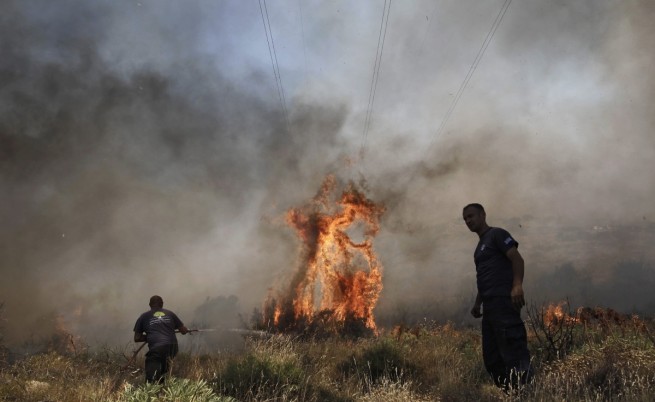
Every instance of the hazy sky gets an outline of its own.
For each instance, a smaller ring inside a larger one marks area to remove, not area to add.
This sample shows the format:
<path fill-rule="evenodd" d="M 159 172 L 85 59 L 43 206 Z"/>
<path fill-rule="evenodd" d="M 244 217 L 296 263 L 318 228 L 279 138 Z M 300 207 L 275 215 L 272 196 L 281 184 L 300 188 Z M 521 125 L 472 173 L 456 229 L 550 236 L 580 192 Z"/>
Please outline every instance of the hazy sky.
<path fill-rule="evenodd" d="M 284 211 L 311 200 L 327 173 L 361 184 L 372 199 L 388 207 L 375 245 L 385 272 L 379 315 L 392 322 L 396 318 L 460 314 L 474 291 L 473 249 L 477 240 L 461 222 L 461 207 L 479 201 L 487 207 L 489 223 L 506 227 L 519 240 L 526 262 L 526 288 L 543 298 L 577 297 L 578 301 L 655 311 L 652 243 L 655 239 L 655 134 L 654 26 L 655 4 L 651 1 L 512 1 L 445 126 L 439 129 L 505 1 L 398 1 L 391 3 L 369 130 L 364 130 L 385 1 L 270 1 L 244 1 L 2 1 L 0 17 L 0 257 L 3 330 L 8 341 L 48 334 L 58 313 L 72 332 L 82 334 L 91 341 L 130 342 L 132 325 L 152 294 L 158 294 L 187 321 L 203 319 L 207 300 L 235 294 L 245 315 L 264 301 L 268 288 L 283 282 L 298 262 L 300 243 L 283 221 Z M 263 20 L 270 22 L 285 102 L 279 100 Z"/>

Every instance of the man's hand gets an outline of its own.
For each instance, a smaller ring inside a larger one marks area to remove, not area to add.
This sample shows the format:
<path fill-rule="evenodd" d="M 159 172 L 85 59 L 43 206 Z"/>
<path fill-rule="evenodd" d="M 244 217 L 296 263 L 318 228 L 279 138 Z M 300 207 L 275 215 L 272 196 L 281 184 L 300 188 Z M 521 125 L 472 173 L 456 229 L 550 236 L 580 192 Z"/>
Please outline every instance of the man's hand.
<path fill-rule="evenodd" d="M 520 310 L 524 305 L 525 307 L 525 302 L 523 290 L 521 284 L 514 284 L 511 291 L 511 298 L 513 306 L 518 310 Z"/>
<path fill-rule="evenodd" d="M 524 296 L 522 286 L 524 275 L 524 261 L 517 248 L 512 246 L 506 253 L 506 255 L 510 260 L 512 264 L 513 278 L 512 289 L 510 294 L 512 303 L 516 310 L 520 310 L 525 304 Z"/>
<path fill-rule="evenodd" d="M 482 314 L 480 308 L 481 307 L 479 304 L 475 304 L 471 310 L 471 314 L 474 318 L 478 318 L 482 317 Z"/>
<path fill-rule="evenodd" d="M 186 326 L 182 325 L 179 329 L 178 327 L 179 333 L 181 333 L 183 335 L 188 334 L 186 333 L 190 332 Z"/>
<path fill-rule="evenodd" d="M 135 332 L 134 335 L 134 342 L 138 343 L 141 342 L 146 342 L 147 340 L 146 334 L 137 332 Z"/>

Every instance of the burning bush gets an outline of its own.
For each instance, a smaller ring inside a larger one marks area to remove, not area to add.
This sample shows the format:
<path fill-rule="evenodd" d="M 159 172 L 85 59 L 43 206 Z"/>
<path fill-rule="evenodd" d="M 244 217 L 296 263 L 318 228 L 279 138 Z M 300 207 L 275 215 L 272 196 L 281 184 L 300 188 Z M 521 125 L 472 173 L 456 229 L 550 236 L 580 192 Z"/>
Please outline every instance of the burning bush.
<path fill-rule="evenodd" d="M 382 289 L 382 269 L 373 250 L 372 238 L 379 232 L 379 220 L 385 208 L 370 200 L 352 183 L 341 187 L 334 176 L 327 176 L 318 193 L 307 206 L 288 210 L 286 218 L 288 224 L 295 229 L 302 242 L 303 258 L 287 289 L 269 297 L 263 309 L 263 325 L 275 331 L 314 334 L 331 333 L 364 335 L 376 332 L 373 311 Z M 362 237 L 360 242 L 353 240 L 355 236 Z"/>
<path fill-rule="evenodd" d="M 573 348 L 575 339 L 575 328 L 579 321 L 574 315 L 571 310 L 568 300 L 567 301 L 539 307 L 533 304 L 528 306 L 526 310 L 529 318 L 529 324 L 533 331 L 532 333 L 537 342 L 538 346 L 537 354 L 543 356 L 544 360 L 547 361 L 564 358 Z"/>
<path fill-rule="evenodd" d="M 545 361 L 549 361 L 563 358 L 576 346 L 593 339 L 601 342 L 614 332 L 618 332 L 622 336 L 626 336 L 629 332 L 633 335 L 644 334 L 655 346 L 655 340 L 650 332 L 648 323 L 635 315 L 620 313 L 610 308 L 598 307 L 580 307 L 573 311 L 568 300 L 554 304 L 538 307 L 534 305 L 528 306 L 527 311 L 532 334 L 538 346 L 537 351 Z"/>

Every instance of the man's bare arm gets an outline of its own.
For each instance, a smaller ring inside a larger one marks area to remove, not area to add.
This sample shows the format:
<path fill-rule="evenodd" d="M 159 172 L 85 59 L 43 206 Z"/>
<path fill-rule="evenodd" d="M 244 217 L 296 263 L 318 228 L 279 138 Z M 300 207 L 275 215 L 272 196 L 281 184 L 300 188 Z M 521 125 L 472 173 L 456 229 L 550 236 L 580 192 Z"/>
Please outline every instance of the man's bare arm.
<path fill-rule="evenodd" d="M 511 261 L 513 273 L 513 281 L 511 293 L 512 302 L 517 309 L 522 308 L 525 304 L 524 294 L 522 286 L 524 275 L 524 260 L 516 247 L 513 247 L 507 251 L 506 255 Z"/>

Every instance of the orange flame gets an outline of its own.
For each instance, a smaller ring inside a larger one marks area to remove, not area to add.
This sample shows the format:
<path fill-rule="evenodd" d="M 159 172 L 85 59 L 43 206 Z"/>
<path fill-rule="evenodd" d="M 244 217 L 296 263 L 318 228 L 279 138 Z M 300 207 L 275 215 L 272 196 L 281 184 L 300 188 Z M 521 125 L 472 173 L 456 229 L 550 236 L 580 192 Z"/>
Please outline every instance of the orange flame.
<path fill-rule="evenodd" d="M 338 184 L 334 176 L 329 175 L 323 182 L 321 188 L 310 204 L 301 208 L 293 208 L 287 212 L 286 221 L 297 233 L 303 244 L 304 259 L 293 279 L 289 290 L 277 300 L 269 298 L 263 312 L 272 312 L 271 319 L 277 329 L 297 328 L 300 322 L 311 323 L 318 312 L 330 312 L 330 319 L 341 323 L 352 318 L 362 321 L 366 327 L 374 331 L 376 327 L 373 311 L 382 289 L 382 268 L 373 250 L 372 238 L 379 232 L 379 219 L 385 208 L 370 200 L 351 183 L 344 190 L 339 197 L 335 197 Z M 352 237 L 359 232 L 363 239 L 357 243 Z"/>
<path fill-rule="evenodd" d="M 54 333 L 49 341 L 49 348 L 57 351 L 61 353 L 76 353 L 87 348 L 83 342 L 81 336 L 75 335 L 73 333 L 68 327 L 68 322 L 62 314 L 58 314 L 53 318 Z M 81 310 L 79 307 L 73 314 L 78 315 Z"/>
<path fill-rule="evenodd" d="M 562 324 L 574 324 L 579 322 L 579 318 L 572 316 L 567 312 L 563 308 L 566 302 L 560 302 L 557 304 L 551 304 L 544 309 L 543 314 L 543 320 L 545 324 L 549 327 L 553 327 L 558 326 Z"/>

